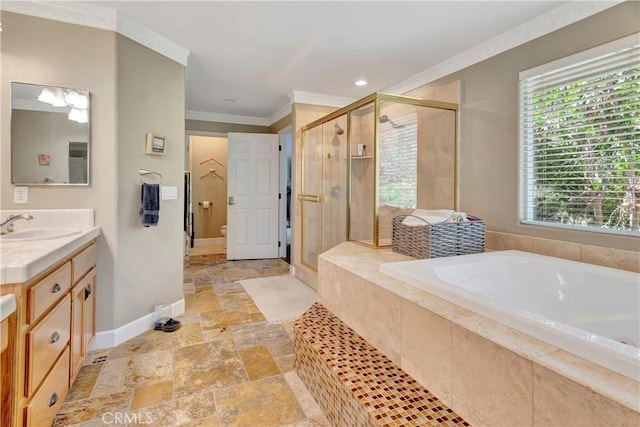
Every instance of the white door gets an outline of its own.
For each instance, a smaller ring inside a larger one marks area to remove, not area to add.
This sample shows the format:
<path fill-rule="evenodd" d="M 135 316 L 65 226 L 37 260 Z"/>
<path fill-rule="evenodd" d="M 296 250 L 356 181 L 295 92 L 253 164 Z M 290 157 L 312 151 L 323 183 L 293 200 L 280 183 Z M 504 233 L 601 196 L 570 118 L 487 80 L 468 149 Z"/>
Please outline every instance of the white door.
<path fill-rule="evenodd" d="M 227 260 L 246 259 L 278 258 L 278 221 L 279 189 L 278 181 L 279 173 L 279 136 L 276 134 L 228 133 L 227 233 Z"/>

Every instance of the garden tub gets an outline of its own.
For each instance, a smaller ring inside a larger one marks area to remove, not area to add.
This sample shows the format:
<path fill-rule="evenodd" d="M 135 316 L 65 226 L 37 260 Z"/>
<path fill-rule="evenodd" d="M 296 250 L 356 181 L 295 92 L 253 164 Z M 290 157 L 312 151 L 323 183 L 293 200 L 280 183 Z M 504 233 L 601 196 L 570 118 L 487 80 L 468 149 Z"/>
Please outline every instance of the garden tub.
<path fill-rule="evenodd" d="M 640 379 L 640 274 L 568 260 L 518 251 L 500 251 L 454 257 L 385 263 L 380 265 L 380 272 L 400 280 L 412 286 L 470 310 L 639 382 Z"/>

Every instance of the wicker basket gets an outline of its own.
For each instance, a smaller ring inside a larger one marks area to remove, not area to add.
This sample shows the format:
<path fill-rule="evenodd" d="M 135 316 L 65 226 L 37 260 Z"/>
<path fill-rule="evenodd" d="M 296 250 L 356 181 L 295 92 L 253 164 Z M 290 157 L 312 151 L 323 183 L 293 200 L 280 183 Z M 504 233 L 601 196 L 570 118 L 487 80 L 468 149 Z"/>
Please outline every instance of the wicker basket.
<path fill-rule="evenodd" d="M 405 225 L 402 221 L 408 216 L 395 216 L 392 222 L 392 251 L 418 258 L 431 258 L 480 253 L 485 251 L 485 222 L 477 217 L 468 216 L 468 222 L 445 222 L 430 224 L 421 218 L 426 225 L 414 226 Z"/>

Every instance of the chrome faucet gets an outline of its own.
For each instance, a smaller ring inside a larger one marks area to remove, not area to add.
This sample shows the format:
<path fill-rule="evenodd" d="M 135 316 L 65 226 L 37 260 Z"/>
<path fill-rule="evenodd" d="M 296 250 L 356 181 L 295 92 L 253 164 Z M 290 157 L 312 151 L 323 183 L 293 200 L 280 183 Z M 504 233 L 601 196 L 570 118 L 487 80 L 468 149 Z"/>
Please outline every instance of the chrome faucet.
<path fill-rule="evenodd" d="M 18 220 L 23 219 L 28 220 L 32 220 L 33 216 L 29 214 L 17 214 L 15 215 L 9 215 L 6 220 L 0 223 L 0 235 L 3 235 L 9 232 L 13 232 L 13 223 Z"/>

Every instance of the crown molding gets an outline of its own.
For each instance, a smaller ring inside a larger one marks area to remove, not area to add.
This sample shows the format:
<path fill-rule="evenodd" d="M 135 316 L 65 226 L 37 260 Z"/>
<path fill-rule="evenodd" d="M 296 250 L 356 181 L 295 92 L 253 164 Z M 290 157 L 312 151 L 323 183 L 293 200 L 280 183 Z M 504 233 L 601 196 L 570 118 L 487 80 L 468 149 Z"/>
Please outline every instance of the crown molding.
<path fill-rule="evenodd" d="M 80 3 L 60 1 L 9 1 L 5 0 L 0 3 L 0 10 L 90 27 L 113 31 L 125 36 L 150 49 L 186 67 L 190 51 L 132 19 L 114 10 L 94 5 Z"/>
<path fill-rule="evenodd" d="M 190 51 L 176 43 L 141 24 L 129 17 L 121 13 L 117 13 L 117 22 L 116 32 L 131 39 L 156 52 L 161 54 L 186 67 L 188 62 Z"/>
<path fill-rule="evenodd" d="M 205 121 L 251 125 L 270 126 L 286 116 L 292 112 L 292 103 L 298 103 L 336 107 L 343 107 L 355 101 L 353 98 L 343 97 L 300 91 L 292 91 L 289 96 L 290 100 L 289 104 L 285 105 L 269 117 L 261 117 L 233 115 L 196 111 L 190 110 L 186 112 L 186 118 L 192 120 L 201 120 Z"/>
<path fill-rule="evenodd" d="M 309 92 L 293 90 L 289 95 L 290 102 L 281 108 L 268 118 L 268 121 L 272 124 L 285 117 L 292 112 L 292 104 L 297 103 L 316 105 L 320 105 L 340 108 L 355 102 L 355 99 L 347 97 L 342 97 Z"/>
<path fill-rule="evenodd" d="M 117 14 L 115 10 L 97 6 L 79 3 L 67 2 L 41 1 L 9 1 L 5 0 L 0 3 L 0 10 L 38 17 L 53 20 L 86 26 L 96 28 L 115 31 L 116 26 Z"/>
<path fill-rule="evenodd" d="M 189 120 L 199 120 L 213 122 L 240 124 L 249 125 L 266 126 L 270 126 L 273 122 L 268 118 L 249 116 L 235 115 L 188 110 L 186 112 L 185 118 Z"/>
<path fill-rule="evenodd" d="M 624 2 L 625 0 L 613 1 L 570 1 L 552 10 L 415 75 L 382 91 L 388 93 L 402 94 L 549 33 L 603 11 Z M 187 67 L 190 51 L 128 17 L 111 9 L 89 4 L 63 1 L 22 1 L 2 0 L 0 4 L 0 10 L 33 16 L 117 32 Z M 335 96 L 302 91 L 292 91 L 289 96 L 291 101 L 269 117 L 260 117 L 220 114 L 196 111 L 186 111 L 187 119 L 251 125 L 269 126 L 292 112 L 291 104 L 296 103 L 331 106 L 341 108 L 357 100 L 352 98 Z"/>
<path fill-rule="evenodd" d="M 463 69 L 506 51 L 603 11 L 624 2 L 625 0 L 618 0 L 614 1 L 570 1 L 493 38 L 482 43 L 388 88 L 382 92 L 394 94 L 403 94 L 407 92 Z"/>
<path fill-rule="evenodd" d="M 321 94 L 317 93 L 293 90 L 289 96 L 291 100 L 291 104 L 300 103 L 305 104 L 320 105 L 340 108 L 350 104 L 356 101 L 356 99 L 345 97 Z"/>
<path fill-rule="evenodd" d="M 292 113 L 292 107 L 290 102 L 289 104 L 285 105 L 280 109 L 270 116 L 268 120 L 271 124 L 273 124 L 290 114 Z"/>

